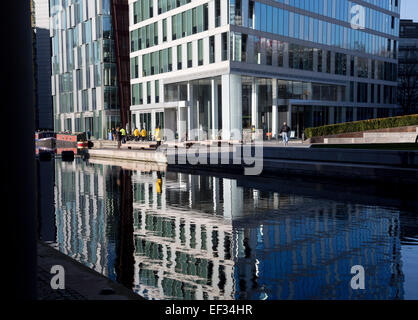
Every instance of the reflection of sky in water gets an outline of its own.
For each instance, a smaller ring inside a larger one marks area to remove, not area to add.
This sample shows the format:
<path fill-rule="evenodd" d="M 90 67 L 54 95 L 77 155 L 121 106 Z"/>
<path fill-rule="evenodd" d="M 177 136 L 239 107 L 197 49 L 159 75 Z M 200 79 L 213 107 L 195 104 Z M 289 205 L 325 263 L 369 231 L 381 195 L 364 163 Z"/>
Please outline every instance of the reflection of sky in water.
<path fill-rule="evenodd" d="M 55 172 L 56 236 L 54 247 L 116 281 L 132 287 L 134 291 L 150 299 L 375 299 L 418 298 L 418 223 L 416 215 L 382 207 L 356 204 L 355 199 L 351 202 L 340 202 L 304 196 L 259 190 L 240 186 L 240 182 L 235 180 L 170 172 L 162 174 L 161 183 L 156 172 L 129 171 L 101 164 L 87 164 L 77 159 L 75 163 L 66 163 L 56 160 Z M 350 288 L 351 265 L 364 265 L 366 273 L 366 290 L 355 291 Z"/>

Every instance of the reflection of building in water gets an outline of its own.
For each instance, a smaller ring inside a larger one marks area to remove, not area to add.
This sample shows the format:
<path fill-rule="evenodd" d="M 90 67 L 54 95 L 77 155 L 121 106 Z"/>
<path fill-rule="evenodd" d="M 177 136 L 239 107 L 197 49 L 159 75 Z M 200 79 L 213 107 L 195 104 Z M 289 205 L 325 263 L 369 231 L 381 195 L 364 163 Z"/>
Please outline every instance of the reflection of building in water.
<path fill-rule="evenodd" d="M 134 227 L 136 254 L 135 291 L 151 299 L 171 298 L 176 299 L 232 299 L 234 295 L 234 288 L 233 279 L 235 266 L 231 255 L 232 249 L 232 234 L 231 213 L 242 208 L 242 199 L 234 204 L 230 190 L 237 187 L 220 183 L 219 178 L 195 176 L 178 173 L 167 173 L 162 183 L 161 194 L 159 192 L 158 173 L 142 173 L 136 172 L 133 177 L 134 189 Z M 220 206 L 227 197 L 225 208 Z"/>
<path fill-rule="evenodd" d="M 406 239 L 417 230 L 405 230 L 406 223 L 397 211 L 354 204 L 347 204 L 295 195 L 287 195 L 244 187 L 236 180 L 171 172 L 158 173 L 144 167 L 133 172 L 103 163 L 92 165 L 76 159 L 74 163 L 56 161 L 56 207 L 57 245 L 59 250 L 111 278 L 129 287 L 133 284 L 134 291 L 150 299 L 321 299 L 325 298 L 352 299 L 360 298 L 373 299 L 404 298 L 400 235 Z M 366 272 L 366 291 L 355 291 L 350 288 L 351 268 L 355 265 L 364 265 Z"/>
<path fill-rule="evenodd" d="M 317 201 L 314 206 L 305 205 L 306 213 L 302 216 L 296 214 L 304 208 L 289 207 L 288 213 L 280 217 L 260 219 L 251 225 L 244 221 L 233 221 L 233 227 L 236 235 L 234 251 L 236 269 L 235 274 L 237 298 L 244 299 L 357 299 L 394 299 L 403 297 L 403 292 L 399 235 L 399 215 L 393 212 L 358 206 L 328 204 Z M 350 281 L 353 276 L 350 272 L 353 265 L 363 265 L 366 272 L 365 285 L 367 290 L 351 290 Z"/>
<path fill-rule="evenodd" d="M 59 250 L 97 271 L 113 279 L 117 278 L 114 270 L 115 252 L 115 240 L 117 236 L 117 228 L 119 221 L 119 188 L 118 184 L 120 168 L 97 165 L 89 165 L 77 158 L 72 162 L 66 162 L 56 161 L 56 190 L 55 195 L 57 235 L 57 245 Z"/>
<path fill-rule="evenodd" d="M 137 173 L 133 174 L 134 200 L 135 274 L 135 292 L 152 299 L 170 298 L 175 299 L 279 299 L 338 298 L 342 299 L 369 298 L 374 299 L 399 298 L 403 296 L 399 235 L 399 214 L 386 210 L 379 210 L 362 206 L 353 206 L 326 201 L 240 187 L 238 182 L 234 180 L 168 172 L 163 180 L 162 194 L 158 194 L 157 173 Z M 366 271 L 366 291 L 353 291 L 350 285 L 351 269 L 355 265 L 363 265 Z"/>

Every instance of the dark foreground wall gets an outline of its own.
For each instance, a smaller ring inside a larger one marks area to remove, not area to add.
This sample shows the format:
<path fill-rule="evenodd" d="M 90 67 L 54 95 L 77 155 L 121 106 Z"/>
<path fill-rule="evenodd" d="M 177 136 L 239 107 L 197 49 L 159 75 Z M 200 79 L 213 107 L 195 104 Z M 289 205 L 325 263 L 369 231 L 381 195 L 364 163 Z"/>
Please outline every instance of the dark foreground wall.
<path fill-rule="evenodd" d="M 4 281 L 2 288 L 7 297 L 17 299 L 36 299 L 36 256 L 37 252 L 36 241 L 35 174 L 34 130 L 35 126 L 33 99 L 32 48 L 30 6 L 30 1 L 7 1 L 1 13 L 1 37 L 3 45 L 1 50 L 2 72 L 2 90 L 1 94 L 2 106 L 2 135 L 8 142 L 2 151 L 3 171 L 2 181 L 3 185 L 2 192 L 4 198 L 2 208 L 7 217 L 7 221 L 3 221 L 2 230 L 7 239 L 3 244 L 4 250 L 2 256 L 3 265 L 6 269 L 3 277 Z"/>

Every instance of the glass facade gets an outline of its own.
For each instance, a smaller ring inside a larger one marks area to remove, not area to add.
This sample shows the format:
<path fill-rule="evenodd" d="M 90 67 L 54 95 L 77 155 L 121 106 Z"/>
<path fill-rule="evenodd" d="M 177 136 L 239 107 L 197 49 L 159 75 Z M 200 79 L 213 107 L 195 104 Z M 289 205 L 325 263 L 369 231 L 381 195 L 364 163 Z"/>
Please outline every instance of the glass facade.
<path fill-rule="evenodd" d="M 141 112 L 142 108 L 150 109 L 153 117 L 163 108 L 174 108 L 172 113 L 165 116 L 165 122 L 173 115 L 177 124 L 172 127 L 180 138 L 183 134 L 179 121 L 186 121 L 186 132 L 200 125 L 206 130 L 231 128 L 232 124 L 244 134 L 253 126 L 264 131 L 264 137 L 277 136 L 278 126 L 285 121 L 292 124 L 295 136 L 301 137 L 305 127 L 392 115 L 396 106 L 397 57 L 399 40 L 399 12 L 400 2 L 396 0 L 377 1 L 335 0 L 219 0 L 195 3 L 191 1 L 176 1 L 175 7 L 170 1 L 157 1 L 158 9 L 154 8 L 148 16 L 138 12 L 148 1 L 142 0 L 131 3 L 131 84 L 134 91 L 131 112 Z M 147 99 L 140 99 L 139 92 L 147 87 L 148 81 L 159 83 L 158 94 Z M 220 103 L 225 108 L 230 108 L 229 115 L 239 116 L 237 123 L 231 118 L 225 118 Z M 208 95 L 200 94 L 201 82 L 207 83 Z M 238 92 L 223 90 L 224 85 L 231 89 L 232 82 Z M 182 111 L 176 103 L 184 100 L 186 108 Z M 181 95 L 178 88 L 183 88 L 185 83 L 186 94 Z"/>
<path fill-rule="evenodd" d="M 52 0 L 50 2 L 52 58 L 52 80 L 54 111 L 54 123 L 55 131 L 89 131 L 94 138 L 100 138 L 107 137 L 108 123 L 107 119 L 111 117 L 114 123 L 119 122 L 119 108 L 115 46 L 113 35 L 112 19 L 110 14 L 110 0 L 95 1 L 79 0 L 70 0 L 66 1 Z"/>

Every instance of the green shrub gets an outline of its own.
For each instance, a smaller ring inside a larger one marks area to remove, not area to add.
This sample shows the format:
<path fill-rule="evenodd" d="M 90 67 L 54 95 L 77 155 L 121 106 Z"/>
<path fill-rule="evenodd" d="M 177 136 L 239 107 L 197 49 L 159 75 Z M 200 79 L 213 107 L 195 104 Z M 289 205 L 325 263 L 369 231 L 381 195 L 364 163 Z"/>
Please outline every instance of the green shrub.
<path fill-rule="evenodd" d="M 374 119 L 351 122 L 330 125 L 320 126 L 322 127 L 306 128 L 305 131 L 305 137 L 308 138 L 348 133 L 360 132 L 364 131 L 381 129 L 401 127 L 407 126 L 418 125 L 418 114 L 413 115 L 401 116 L 395 117 Z"/>

